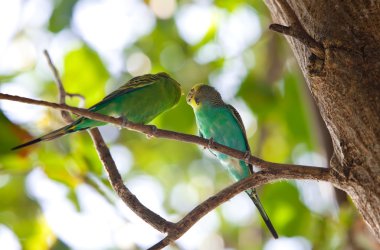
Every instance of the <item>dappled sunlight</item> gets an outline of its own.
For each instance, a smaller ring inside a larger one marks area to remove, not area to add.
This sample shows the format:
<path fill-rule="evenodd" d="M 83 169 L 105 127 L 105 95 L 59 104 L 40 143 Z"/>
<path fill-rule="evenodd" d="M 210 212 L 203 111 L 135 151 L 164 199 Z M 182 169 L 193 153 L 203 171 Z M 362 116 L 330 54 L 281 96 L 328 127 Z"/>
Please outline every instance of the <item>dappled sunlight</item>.
<path fill-rule="evenodd" d="M 178 213 L 182 213 L 184 214 L 194 208 L 199 202 L 199 198 L 197 193 L 193 186 L 182 183 L 175 185 L 172 189 L 170 196 L 170 203 L 171 207 L 177 211 Z"/>
<path fill-rule="evenodd" d="M 173 16 L 177 6 L 176 1 L 176 0 L 151 0 L 150 2 L 149 0 L 149 5 L 157 17 L 163 19 L 167 19 Z"/>
<path fill-rule="evenodd" d="M 148 56 L 141 52 L 135 52 L 130 55 L 129 56 L 126 62 L 126 67 L 128 72 L 133 76 L 137 76 L 150 73 L 151 71 L 152 65 L 151 67 L 151 62 Z"/>
<path fill-rule="evenodd" d="M 334 188 L 331 184 L 322 182 L 308 181 L 296 181 L 297 185 L 299 188 L 302 198 L 302 199 L 309 208 L 311 210 L 317 213 L 331 215 L 337 217 L 338 211 L 338 205 L 336 200 Z M 298 145 L 293 152 L 294 162 L 298 164 L 304 165 L 319 166 L 323 166 L 328 167 L 327 162 L 325 158 L 321 155 L 317 153 L 313 152 L 307 152 L 304 145 Z"/>
<path fill-rule="evenodd" d="M 220 92 L 223 97 L 227 102 L 233 98 L 236 94 L 241 84 L 247 73 L 247 69 L 246 68 L 242 57 L 238 58 L 235 58 L 232 60 L 226 62 L 222 70 L 212 72 L 210 76 L 209 75 L 210 84 L 216 87 Z"/>
<path fill-rule="evenodd" d="M 178 240 L 177 239 L 177 244 L 181 247 L 188 249 L 200 249 L 201 246 L 206 244 L 206 240 L 210 240 L 209 235 L 215 235 L 219 228 L 221 223 L 219 217 L 215 211 L 212 211 L 206 215 Z M 220 244 L 218 237 L 214 238 L 210 238 L 216 240 L 216 246 Z M 209 242 L 212 243 L 214 242 Z"/>
<path fill-rule="evenodd" d="M 106 143 L 115 143 L 119 137 L 121 132 L 121 129 L 113 125 L 107 125 L 99 127 L 99 131 L 101 132 L 102 136 Z"/>
<path fill-rule="evenodd" d="M 81 211 L 78 211 L 68 199 L 68 190 L 65 186 L 49 180 L 39 169 L 35 169 L 29 176 L 28 181 L 28 188 L 31 196 L 40 201 L 44 214 L 49 225 L 57 236 L 58 236 L 73 248 L 88 249 L 102 249 L 110 247 L 114 245 L 113 232 L 117 232 L 122 225 L 128 223 L 119 216 L 114 207 L 96 193 L 89 187 L 85 185 L 78 186 L 76 194 L 78 199 L 78 205 Z"/>
<path fill-rule="evenodd" d="M 270 18 L 263 1 L 245 2 L 237 1 L 115 0 L 98 0 L 60 1 L 38 0 L 29 1 L 14 0 L 0 2 L 0 92 L 54 102 L 58 102 L 58 93 L 53 75 L 43 55 L 43 48 L 48 50 L 68 92 L 82 94 L 87 100 L 66 97 L 67 105 L 90 107 L 135 76 L 165 71 L 182 85 L 184 93 L 177 106 L 154 119 L 152 123 L 159 128 L 191 134 L 199 134 L 193 111 L 184 98 L 194 83 L 210 84 L 218 90 L 226 103 L 234 106 L 241 116 L 253 155 L 268 161 L 283 163 L 293 163 L 324 167 L 328 166 L 314 109 L 311 106 L 304 81 L 284 42 L 267 31 Z M 147 249 L 166 236 L 146 223 L 121 201 L 109 184 L 107 172 L 103 168 L 90 137 L 86 132 L 80 132 L 27 148 L 23 151 L 10 151 L 11 147 L 65 125 L 59 111 L 37 106 L 0 100 L 0 248 L 8 250 L 67 247 L 73 249 Z M 344 232 L 352 228 L 356 214 L 351 207 L 338 206 L 333 188 L 330 184 L 307 181 L 283 182 L 266 185 L 257 189 L 261 200 L 280 237 L 277 241 L 272 239 L 252 201 L 243 191 L 206 215 L 172 245 L 167 249 L 220 249 L 311 250 L 316 245 L 322 249 L 334 246 L 344 248 L 346 243 Z M 145 135 L 107 124 L 100 129 L 125 185 L 147 207 L 169 221 L 177 222 L 203 201 L 233 183 L 225 169 L 210 150 L 192 144 L 152 137 L 148 140 Z"/>
<path fill-rule="evenodd" d="M 50 2 L 46 0 L 28 1 L 21 4 L 22 1 L 16 0 L 14 1 L 1 1 L 0 6 L 0 32 L 1 36 L 0 43 L 0 74 L 12 74 L 15 72 L 20 72 L 32 69 L 36 62 L 41 44 L 45 44 L 47 38 L 46 33 L 42 28 L 48 20 L 52 9 L 52 6 Z"/>
<path fill-rule="evenodd" d="M 75 7 L 73 19 L 73 26 L 83 37 L 86 41 L 102 54 L 105 53 L 120 53 L 124 47 L 130 45 L 137 40 L 140 36 L 148 34 L 154 27 L 155 20 L 148 8 L 141 1 L 133 0 L 128 1 L 118 0 L 107 1 L 103 0 L 97 1 L 81 0 Z"/>
<path fill-rule="evenodd" d="M 119 171 L 122 176 L 126 175 L 130 170 L 132 166 L 133 162 L 133 156 L 131 152 L 125 146 L 121 145 L 112 145 L 110 148 L 110 152 L 117 166 Z"/>
<path fill-rule="evenodd" d="M 19 24 L 19 19 L 21 7 L 21 0 L 13 0 L 15 1 L 8 2 L 2 1 L 0 7 L 0 31 L 2 35 L 2 39 L 0 39 L 0 45 L 1 53 L 4 49 L 4 47 L 9 41 L 16 32 L 17 29 Z"/>
<path fill-rule="evenodd" d="M 175 20 L 180 34 L 183 39 L 188 43 L 193 45 L 200 42 L 201 40 L 206 34 L 213 23 L 214 8 L 210 5 L 206 4 L 188 4 L 180 7 L 176 15 Z"/>
<path fill-rule="evenodd" d="M 230 15 L 225 12 L 222 12 L 222 16 L 220 19 L 220 27 L 217 34 L 218 40 L 220 44 L 225 57 L 229 58 L 232 57 L 237 56 L 259 39 L 261 32 L 260 22 L 256 13 L 252 8 L 246 5 L 242 5 L 235 10 Z M 245 25 L 249 22 L 249 26 Z"/>
<path fill-rule="evenodd" d="M 34 123 L 40 118 L 41 118 L 46 108 L 38 106 L 33 106 L 25 104 L 19 103 L 13 103 L 4 101 L 0 101 L 0 107 L 9 118 L 11 120 L 16 123 L 22 124 L 25 123 Z M 30 91 L 30 84 L 28 88 L 28 82 L 24 81 L 16 82 L 5 84 L 0 85 L 0 93 L 6 93 L 18 95 L 26 97 L 34 98 L 37 96 Z M 35 92 L 38 88 L 34 88 Z M 15 109 L 18 112 L 14 112 Z"/>
<path fill-rule="evenodd" d="M 245 193 L 241 193 L 225 203 L 221 205 L 221 210 L 224 217 L 229 223 L 234 224 L 239 227 L 246 226 L 252 224 L 254 214 L 258 214 L 254 204 Z"/>
<path fill-rule="evenodd" d="M 222 57 L 222 47 L 217 43 L 213 41 L 214 42 L 210 42 L 201 47 L 197 52 L 194 59 L 200 64 L 206 64 L 214 61 Z"/>
<path fill-rule="evenodd" d="M 0 225 L 0 246 L 4 249 L 15 250 L 22 249 L 17 237 L 12 231 L 12 230 L 7 227 L 3 225 Z"/>
<path fill-rule="evenodd" d="M 305 239 L 306 238 L 300 237 L 291 237 L 287 238 L 285 237 L 277 240 L 272 240 L 274 239 L 269 240 L 267 244 L 264 246 L 264 250 L 311 250 L 312 248 L 310 242 Z"/>
<path fill-rule="evenodd" d="M 36 49 L 29 39 L 25 37 L 17 37 L 13 41 L 2 54 L 2 58 L 0 64 L 1 69 L 7 72 L 22 71 L 29 70 L 35 65 L 36 59 Z"/>
<path fill-rule="evenodd" d="M 163 206 L 164 196 L 164 191 L 160 183 L 154 177 L 142 175 L 143 176 L 138 176 L 132 177 L 128 179 L 127 187 L 138 197 L 141 202 L 151 209 L 163 216 L 167 214 Z"/>

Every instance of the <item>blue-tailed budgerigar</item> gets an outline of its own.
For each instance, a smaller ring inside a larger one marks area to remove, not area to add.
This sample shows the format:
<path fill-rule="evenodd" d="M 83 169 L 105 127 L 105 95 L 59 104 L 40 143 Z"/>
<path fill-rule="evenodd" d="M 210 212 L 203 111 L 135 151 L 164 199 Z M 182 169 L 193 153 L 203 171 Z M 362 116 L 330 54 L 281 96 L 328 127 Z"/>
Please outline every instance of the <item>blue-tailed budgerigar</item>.
<path fill-rule="evenodd" d="M 225 103 L 222 99 L 220 94 L 213 87 L 202 84 L 196 84 L 190 91 L 187 96 L 187 103 L 192 106 L 195 116 L 200 136 L 208 139 L 212 139 L 216 142 L 243 152 L 251 152 L 246 135 L 245 129 L 240 116 L 234 107 Z M 218 158 L 227 169 L 230 175 L 237 181 L 248 177 L 254 173 L 252 165 L 247 163 L 243 160 L 237 159 L 216 151 L 212 151 L 214 155 Z M 275 239 L 279 237 L 272 224 L 261 203 L 255 189 L 253 188 L 246 190 L 246 192 L 256 206 L 266 224 Z"/>

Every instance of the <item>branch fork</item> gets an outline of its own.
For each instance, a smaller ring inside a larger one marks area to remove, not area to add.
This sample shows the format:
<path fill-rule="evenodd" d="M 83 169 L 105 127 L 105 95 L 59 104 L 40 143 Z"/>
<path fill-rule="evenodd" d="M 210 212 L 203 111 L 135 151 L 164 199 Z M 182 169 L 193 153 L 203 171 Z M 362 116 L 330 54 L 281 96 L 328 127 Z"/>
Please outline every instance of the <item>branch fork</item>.
<path fill-rule="evenodd" d="M 336 185 L 340 183 L 328 168 L 306 166 L 289 164 L 283 164 L 268 162 L 253 156 L 248 152 L 242 152 L 215 142 L 212 138 L 208 140 L 201 137 L 167 130 L 159 129 L 155 126 L 150 125 L 134 124 L 122 118 L 117 118 L 91 112 L 85 109 L 72 107 L 65 104 L 64 98 L 67 94 L 64 89 L 58 74 L 46 50 L 45 54 L 56 78 L 60 94 L 61 104 L 54 103 L 5 94 L 0 93 L 0 99 L 21 102 L 49 107 L 63 111 L 69 112 L 95 120 L 113 124 L 124 128 L 142 133 L 150 137 L 163 138 L 196 144 L 217 151 L 244 161 L 262 169 L 262 170 L 247 178 L 231 185 L 222 190 L 196 207 L 180 220 L 176 223 L 170 222 L 143 205 L 138 199 L 125 185 L 107 146 L 97 128 L 93 128 L 88 131 L 92 138 L 100 159 L 108 175 L 109 180 L 113 188 L 117 194 L 129 208 L 146 222 L 159 231 L 163 233 L 168 233 L 166 237 L 149 249 L 161 249 L 170 244 L 179 238 L 193 226 L 198 220 L 224 202 L 230 199 L 241 192 L 249 188 L 258 186 L 281 179 L 307 179 L 328 181 Z"/>

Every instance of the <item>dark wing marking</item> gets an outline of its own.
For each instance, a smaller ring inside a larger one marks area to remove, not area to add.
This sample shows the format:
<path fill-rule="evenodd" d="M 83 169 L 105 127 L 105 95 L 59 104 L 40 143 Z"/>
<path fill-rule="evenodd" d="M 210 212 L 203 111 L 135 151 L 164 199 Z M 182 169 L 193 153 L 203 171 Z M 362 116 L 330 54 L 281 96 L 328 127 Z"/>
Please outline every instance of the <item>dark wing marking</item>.
<path fill-rule="evenodd" d="M 227 105 L 230 110 L 231 110 L 234 117 L 238 123 L 238 124 L 240 127 L 243 133 L 244 138 L 247 150 L 251 150 L 250 149 L 247 138 L 245 128 L 240 115 L 236 109 L 231 105 Z"/>
<path fill-rule="evenodd" d="M 145 87 L 153 84 L 158 80 L 162 79 L 162 75 L 146 74 L 147 75 L 139 76 L 135 77 L 131 79 L 125 84 L 118 89 L 110 93 L 110 94 L 103 98 L 103 100 L 93 106 L 88 110 L 92 111 L 96 111 L 103 107 L 110 101 L 117 97 Z"/>
<path fill-rule="evenodd" d="M 161 79 L 159 76 L 151 74 L 145 74 L 147 75 L 139 76 L 135 77 L 131 79 L 125 84 L 118 89 L 106 96 L 103 100 L 104 101 L 119 96 L 119 95 L 127 93 L 150 85 Z"/>
<path fill-rule="evenodd" d="M 246 134 L 246 131 L 240 115 L 236 109 L 231 105 L 227 105 L 230 110 L 231 110 L 234 117 L 238 123 L 242 131 L 245 143 L 248 152 L 249 151 L 250 153 L 250 148 Z M 249 168 L 251 172 L 252 173 L 253 173 L 253 169 L 252 164 L 248 164 Z"/>

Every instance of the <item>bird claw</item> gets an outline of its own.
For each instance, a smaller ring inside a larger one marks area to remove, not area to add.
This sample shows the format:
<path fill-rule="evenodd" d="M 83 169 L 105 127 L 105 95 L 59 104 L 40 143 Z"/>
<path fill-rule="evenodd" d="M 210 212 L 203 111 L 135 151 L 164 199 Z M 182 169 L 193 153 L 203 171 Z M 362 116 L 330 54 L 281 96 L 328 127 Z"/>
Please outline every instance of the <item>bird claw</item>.
<path fill-rule="evenodd" d="M 150 130 L 147 134 L 147 138 L 149 139 L 155 136 L 155 135 L 157 131 L 157 127 L 154 125 L 146 125 L 148 126 Z"/>
<path fill-rule="evenodd" d="M 211 136 L 211 138 L 209 138 L 208 143 L 207 149 L 208 147 L 208 149 L 212 149 L 214 146 L 214 140 Z"/>
<path fill-rule="evenodd" d="M 126 127 L 127 126 L 129 122 L 126 118 L 120 117 L 122 120 L 122 124 L 121 125 L 122 127 Z"/>
<path fill-rule="evenodd" d="M 119 118 L 121 121 L 121 125 L 116 125 L 116 127 L 120 130 L 129 125 L 127 124 L 129 123 L 127 119 L 123 117 L 119 117 Z"/>
<path fill-rule="evenodd" d="M 246 151 L 243 157 L 246 164 L 247 163 L 248 164 L 250 160 L 251 155 L 250 151 Z"/>

